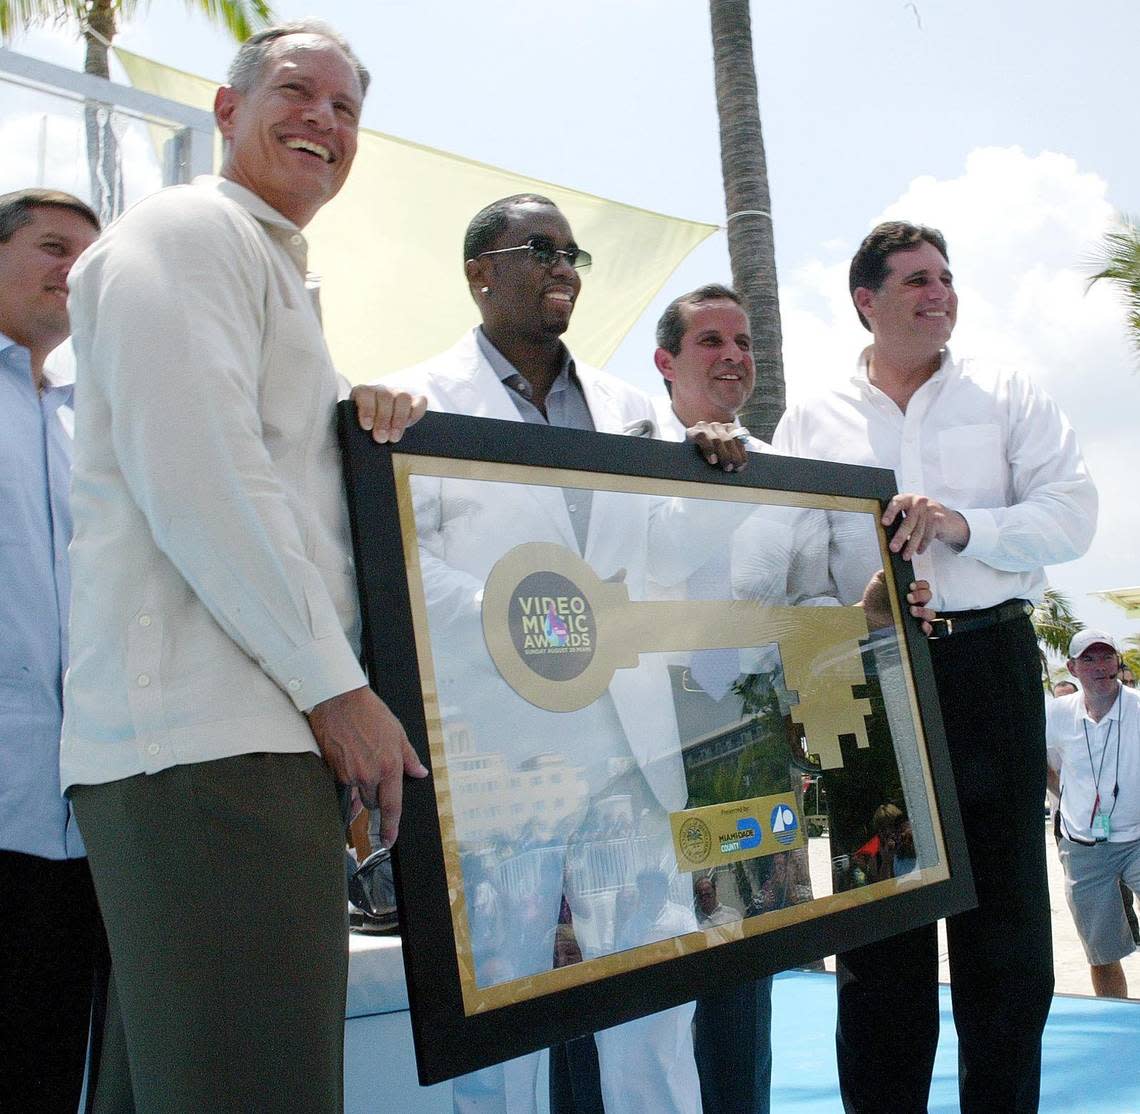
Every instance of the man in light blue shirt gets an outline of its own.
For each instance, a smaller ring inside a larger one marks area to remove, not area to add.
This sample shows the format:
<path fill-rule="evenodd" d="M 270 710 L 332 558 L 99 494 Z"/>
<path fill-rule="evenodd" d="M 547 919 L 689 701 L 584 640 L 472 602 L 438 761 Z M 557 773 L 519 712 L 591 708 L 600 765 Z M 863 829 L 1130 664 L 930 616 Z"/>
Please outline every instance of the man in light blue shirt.
<path fill-rule="evenodd" d="M 72 387 L 45 369 L 45 358 L 68 336 L 67 277 L 74 259 L 99 235 L 97 216 L 68 193 L 28 188 L 0 196 L 0 631 L 0 933 L 0 1049 L 0 1109 L 74 1113 L 78 1102 L 85 1060 L 95 946 L 101 930 L 84 849 L 70 809 L 60 792 L 59 752 L 70 586 L 67 552 L 72 530 L 68 494 L 71 463 Z"/>

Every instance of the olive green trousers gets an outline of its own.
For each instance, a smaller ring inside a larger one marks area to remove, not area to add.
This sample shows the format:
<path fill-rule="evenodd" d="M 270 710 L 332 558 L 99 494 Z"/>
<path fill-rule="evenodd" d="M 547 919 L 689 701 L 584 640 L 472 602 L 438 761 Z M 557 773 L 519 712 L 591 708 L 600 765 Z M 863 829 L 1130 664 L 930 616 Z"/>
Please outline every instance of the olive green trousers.
<path fill-rule="evenodd" d="M 94 1112 L 101 1114 L 248 1114 L 257 1111 L 340 1114 L 343 1106 L 343 1035 L 348 960 L 343 828 L 332 774 L 317 755 L 254 753 L 73 789 L 71 796 L 87 848 L 111 949 L 112 977 Z"/>

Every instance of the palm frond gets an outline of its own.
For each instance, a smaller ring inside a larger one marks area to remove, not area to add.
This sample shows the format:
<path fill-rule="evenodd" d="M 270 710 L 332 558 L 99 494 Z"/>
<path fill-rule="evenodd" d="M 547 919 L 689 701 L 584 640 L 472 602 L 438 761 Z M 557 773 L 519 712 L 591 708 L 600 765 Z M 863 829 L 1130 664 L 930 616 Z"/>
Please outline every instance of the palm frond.
<path fill-rule="evenodd" d="M 237 42 L 243 41 L 255 31 L 270 24 L 275 17 L 270 3 L 265 0 L 184 0 L 187 9 L 201 11 L 212 23 L 225 27 Z"/>
<path fill-rule="evenodd" d="M 1071 601 L 1064 594 L 1053 588 L 1046 588 L 1043 601 L 1034 608 L 1031 618 L 1039 642 L 1045 650 L 1065 657 L 1072 637 L 1085 626 L 1074 615 Z"/>
<path fill-rule="evenodd" d="M 1116 226 L 1104 234 L 1098 254 L 1089 261 L 1091 266 L 1100 268 L 1089 278 L 1089 287 L 1099 281 L 1109 281 L 1122 296 L 1125 304 L 1127 324 L 1133 346 L 1140 355 L 1140 229 L 1131 217 L 1120 215 Z"/>
<path fill-rule="evenodd" d="M 17 33 L 39 26 L 64 24 L 73 21 L 82 26 L 86 23 L 87 5 L 83 0 L 0 0 L 0 34 L 6 39 Z M 201 12 L 213 23 L 223 27 L 238 41 L 243 41 L 254 31 L 271 23 L 276 17 L 268 0 L 183 0 L 189 10 Z M 125 20 L 131 19 L 140 7 L 149 7 L 151 0 L 113 0 L 108 6 Z"/>
<path fill-rule="evenodd" d="M 0 34 L 6 40 L 19 33 L 37 27 L 52 25 L 58 26 L 73 20 L 79 21 L 84 7 L 82 0 L 55 0 L 0 0 Z"/>

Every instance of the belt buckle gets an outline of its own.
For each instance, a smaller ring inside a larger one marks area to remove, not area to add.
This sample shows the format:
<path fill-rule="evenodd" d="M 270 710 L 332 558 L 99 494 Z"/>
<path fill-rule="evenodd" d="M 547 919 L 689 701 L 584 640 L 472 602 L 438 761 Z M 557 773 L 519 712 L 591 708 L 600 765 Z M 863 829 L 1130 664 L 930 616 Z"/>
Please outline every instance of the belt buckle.
<path fill-rule="evenodd" d="M 952 635 L 954 632 L 954 619 L 943 617 L 936 617 L 928 622 L 935 628 L 929 636 L 928 634 L 928 639 L 935 640 Z M 942 624 L 945 629 L 939 634 L 936 624 Z"/>

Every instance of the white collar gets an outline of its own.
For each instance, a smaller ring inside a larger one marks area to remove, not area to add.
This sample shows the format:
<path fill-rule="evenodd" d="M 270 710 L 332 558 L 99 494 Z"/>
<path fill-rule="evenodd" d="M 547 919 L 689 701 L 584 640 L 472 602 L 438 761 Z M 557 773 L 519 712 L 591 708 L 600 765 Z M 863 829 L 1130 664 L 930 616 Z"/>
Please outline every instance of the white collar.
<path fill-rule="evenodd" d="M 864 393 L 876 392 L 880 394 L 884 393 L 869 380 L 869 360 L 874 346 L 873 342 L 862 350 L 857 359 L 855 373 L 851 381 Z M 935 371 L 922 385 L 919 391 L 929 384 L 939 382 L 948 376 L 954 365 L 953 357 L 949 346 L 942 348 L 939 366 Z"/>
<path fill-rule="evenodd" d="M 296 234 L 301 231 L 297 225 L 273 208 L 257 194 L 233 181 L 216 175 L 202 175 L 194 178 L 193 183 L 195 187 L 219 193 L 245 208 L 258 220 Z"/>

